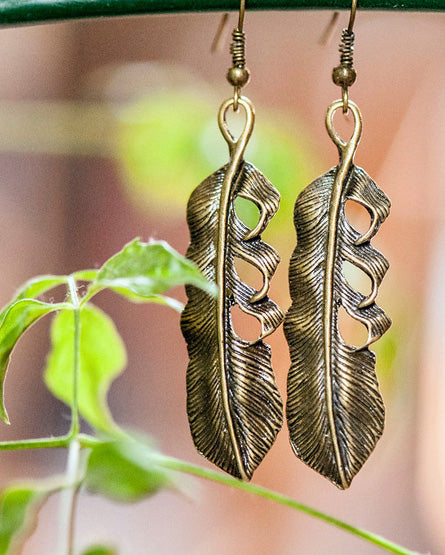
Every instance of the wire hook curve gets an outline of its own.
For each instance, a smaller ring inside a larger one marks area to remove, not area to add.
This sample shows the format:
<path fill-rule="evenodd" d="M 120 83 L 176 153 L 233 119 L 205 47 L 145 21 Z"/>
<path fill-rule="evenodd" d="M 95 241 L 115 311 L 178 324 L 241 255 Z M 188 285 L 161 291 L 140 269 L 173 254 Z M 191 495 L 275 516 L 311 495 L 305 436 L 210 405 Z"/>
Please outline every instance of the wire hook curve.
<path fill-rule="evenodd" d="M 351 8 L 348 26 L 348 33 L 352 33 L 356 15 L 357 9 L 357 0 L 352 0 Z"/>

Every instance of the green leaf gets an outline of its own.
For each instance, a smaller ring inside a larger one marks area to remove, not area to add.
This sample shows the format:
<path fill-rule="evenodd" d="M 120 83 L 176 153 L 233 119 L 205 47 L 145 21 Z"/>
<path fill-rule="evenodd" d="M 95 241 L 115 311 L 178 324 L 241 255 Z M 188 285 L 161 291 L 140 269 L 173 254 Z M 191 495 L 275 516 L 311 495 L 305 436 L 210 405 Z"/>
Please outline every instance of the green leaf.
<path fill-rule="evenodd" d="M 34 299 L 51 289 L 63 283 L 67 284 L 67 276 L 42 275 L 44 276 L 38 276 L 29 280 L 23 284 L 12 301 L 6 306 L 0 314 L 0 322 L 2 322 L 4 317 L 10 306 L 19 300 L 28 299 Z"/>
<path fill-rule="evenodd" d="M 27 281 L 21 288 L 17 294 L 16 300 L 27 298 L 35 298 L 49 290 L 59 285 L 67 283 L 67 276 L 61 275 L 62 276 L 48 275 L 41 275 L 33 278 Z"/>
<path fill-rule="evenodd" d="M 101 289 L 108 288 L 134 301 L 145 302 L 156 302 L 172 306 L 173 300 L 166 297 L 161 297 L 162 293 L 175 286 L 186 284 L 192 284 L 212 294 L 216 294 L 216 286 L 205 279 L 195 265 L 172 248 L 164 241 L 145 243 L 136 238 L 124 247 L 121 251 L 109 259 L 101 268 L 86 297 L 89 298 Z M 174 308 L 179 308 L 176 301 Z"/>
<path fill-rule="evenodd" d="M 98 270 L 94 269 L 90 269 L 86 270 L 82 270 L 78 271 L 73 274 L 72 274 L 75 280 L 82 281 L 92 281 L 96 279 L 98 272 Z"/>
<path fill-rule="evenodd" d="M 0 555 L 4 555 L 11 553 L 17 549 L 22 541 L 32 532 L 35 518 L 40 506 L 49 494 L 49 492 L 33 488 L 32 486 L 19 486 L 15 485 L 7 488 L 2 493 L 0 499 Z"/>
<path fill-rule="evenodd" d="M 0 407 L 0 417 L 4 422 L 9 423 L 9 421 L 3 400 L 4 386 L 4 380 L 11 353 L 21 335 L 34 323 L 40 318 L 49 313 L 70 306 L 66 303 L 46 303 L 32 299 L 21 299 L 7 306 L 2 313 L 2 319 L 0 325 L 0 392 L 1 396 Z"/>
<path fill-rule="evenodd" d="M 154 494 L 171 483 L 168 472 L 157 465 L 157 453 L 149 444 L 129 437 L 119 440 L 106 442 L 99 444 L 92 449 L 88 462 L 85 481 L 87 488 L 92 492 L 101 494 L 107 497 L 120 502 L 133 502 Z"/>
<path fill-rule="evenodd" d="M 180 313 L 184 307 L 183 303 L 173 298 L 163 295 L 158 295 L 144 296 L 138 295 L 130 290 L 125 288 L 115 287 L 110 287 L 108 288 L 121 295 L 127 299 L 135 303 L 145 303 L 149 302 L 170 307 Z M 106 288 L 107 287 L 94 287 L 90 290 L 92 294 L 88 294 L 87 301 L 96 293 Z"/>
<path fill-rule="evenodd" d="M 106 402 L 107 393 L 111 383 L 123 370 L 126 364 L 126 353 L 124 344 L 111 319 L 94 305 L 86 305 L 80 311 L 80 371 L 78 387 L 78 401 L 80 414 L 96 429 L 116 433 L 117 427 L 112 418 Z M 46 385 L 55 396 L 72 407 L 73 401 L 74 339 L 74 314 L 72 310 L 63 310 L 54 319 L 51 330 L 52 349 L 48 357 L 45 378 Z"/>
<path fill-rule="evenodd" d="M 108 547 L 102 546 L 92 546 L 83 552 L 82 555 L 118 555 L 117 551 Z"/>

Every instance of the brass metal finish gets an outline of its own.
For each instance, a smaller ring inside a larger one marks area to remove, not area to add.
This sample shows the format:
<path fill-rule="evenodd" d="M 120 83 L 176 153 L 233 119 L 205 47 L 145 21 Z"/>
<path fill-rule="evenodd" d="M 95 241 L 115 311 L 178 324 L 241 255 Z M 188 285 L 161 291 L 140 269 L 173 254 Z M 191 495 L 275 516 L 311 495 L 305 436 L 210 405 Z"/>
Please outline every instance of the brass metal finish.
<path fill-rule="evenodd" d="M 205 276 L 216 281 L 219 293 L 217 300 L 193 286 L 185 287 L 189 300 L 182 314 L 181 327 L 187 344 L 190 361 L 187 373 L 187 408 L 192 436 L 197 449 L 212 462 L 227 472 L 244 480 L 248 480 L 273 443 L 282 423 L 282 404 L 271 366 L 270 347 L 261 341 L 279 326 L 284 316 L 279 307 L 268 298 L 269 282 L 279 262 L 279 258 L 274 249 L 262 241 L 260 236 L 277 210 L 280 198 L 276 189 L 257 169 L 243 159 L 245 149 L 254 127 L 254 109 L 249 100 L 241 96 L 236 100 L 246 113 L 245 127 L 236 140 L 229 130 L 226 120 L 227 111 L 234 106 L 234 98 L 227 99 L 220 108 L 218 120 L 221 131 L 229 147 L 230 162 L 202 182 L 191 195 L 188 206 L 187 219 L 191 236 L 187 257 L 196 263 Z M 256 317 L 261 324 L 261 334 L 255 341 L 246 341 L 234 333 L 230 310 L 236 305 L 245 313 Z M 260 212 L 259 222 L 253 230 L 248 229 L 236 214 L 234 203 L 239 196 L 256 204 Z M 235 267 L 235 259 L 241 259 L 255 266 L 263 275 L 264 285 L 257 291 L 240 280 Z"/>
<path fill-rule="evenodd" d="M 340 55 L 340 65 L 334 68 L 332 74 L 332 78 L 334 83 L 342 88 L 342 97 L 343 113 L 348 113 L 348 87 L 352 85 L 356 79 L 356 73 L 353 67 L 354 42 L 355 36 L 353 32 L 353 28 L 355 20 L 357 8 L 357 0 L 352 0 L 348 27 L 342 31 L 341 43 L 339 47 Z"/>
<path fill-rule="evenodd" d="M 357 10 L 357 0 L 352 0 L 350 14 L 348 25 L 348 30 L 351 34 L 355 21 L 356 14 Z"/>
<path fill-rule="evenodd" d="M 237 28 L 234 29 L 232 33 L 232 41 L 230 49 L 232 56 L 232 68 L 228 69 L 227 78 L 230 84 L 234 87 L 233 102 L 233 107 L 234 111 L 238 111 L 238 105 L 242 87 L 248 83 L 250 76 L 249 70 L 245 67 L 246 63 L 245 58 L 245 34 L 243 30 L 245 13 L 245 0 L 240 0 L 240 4 L 238 22 Z"/>
<path fill-rule="evenodd" d="M 355 70 L 351 67 L 345 66 L 340 65 L 340 66 L 335 67 L 332 74 L 333 82 L 337 85 L 343 88 L 347 88 L 355 82 L 356 78 L 356 74 Z"/>
<path fill-rule="evenodd" d="M 348 113 L 348 87 L 354 83 L 356 79 L 356 72 L 353 66 L 353 59 L 355 35 L 352 31 L 351 20 L 352 24 L 356 16 L 352 17 L 352 10 L 351 12 L 350 23 L 348 28 L 342 31 L 341 43 L 339 47 L 340 55 L 340 65 L 334 68 L 332 74 L 332 78 L 334 83 L 342 88 L 343 113 Z"/>
<path fill-rule="evenodd" d="M 238 17 L 238 30 L 242 31 L 243 30 L 245 14 L 245 0 L 240 0 L 239 14 Z M 353 0 L 355 1 L 357 0 Z"/>
<path fill-rule="evenodd" d="M 233 67 L 228 70 L 227 79 L 231 85 L 237 88 L 240 88 L 244 86 L 248 83 L 250 77 L 250 73 L 247 68 Z"/>
<path fill-rule="evenodd" d="M 387 261 L 369 242 L 389 214 L 390 201 L 367 174 L 352 161 L 360 139 L 362 125 L 361 114 L 356 104 L 349 100 L 348 107 L 353 113 L 355 123 L 352 137 L 346 143 L 337 134 L 333 125 L 334 112 L 343 107 L 343 100 L 337 100 L 328 109 L 326 119 L 328 133 L 339 150 L 339 165 L 317 179 L 300 194 L 296 202 L 294 220 L 297 233 L 297 246 L 291 258 L 289 275 L 292 304 L 285 318 L 284 329 L 290 350 L 292 362 L 288 378 L 287 415 L 291 445 L 296 455 L 307 464 L 330 480 L 341 489 L 347 488 L 368 457 L 382 433 L 384 424 L 384 408 L 375 372 L 375 354 L 367 348 L 391 326 L 391 320 L 375 303 L 379 286 L 389 266 Z M 338 311 L 342 306 L 349 315 L 366 326 L 369 336 L 363 346 L 350 346 L 342 339 L 338 327 Z M 360 203 L 370 213 L 371 223 L 369 230 L 362 235 L 351 226 L 345 216 L 345 203 L 350 200 Z M 366 296 L 352 289 L 342 272 L 344 262 L 352 263 L 368 275 L 372 283 L 372 293 Z"/>

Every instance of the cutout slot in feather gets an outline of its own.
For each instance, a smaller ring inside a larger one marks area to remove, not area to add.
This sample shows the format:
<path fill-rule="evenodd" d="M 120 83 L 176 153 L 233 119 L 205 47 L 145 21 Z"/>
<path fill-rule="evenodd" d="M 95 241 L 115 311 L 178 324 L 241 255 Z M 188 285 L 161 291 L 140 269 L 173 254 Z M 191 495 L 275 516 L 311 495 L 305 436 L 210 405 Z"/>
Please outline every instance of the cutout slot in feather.
<path fill-rule="evenodd" d="M 374 303 L 378 288 L 388 268 L 387 260 L 370 245 L 370 241 L 389 213 L 390 201 L 363 170 L 353 165 L 352 158 L 360 136 L 358 108 L 350 101 L 349 106 L 353 111 L 358 131 L 348 144 L 336 140 L 340 153 L 340 164 L 316 180 L 299 195 L 295 207 L 295 223 L 297 234 L 297 246 L 291 259 L 289 276 L 292 304 L 285 318 L 284 330 L 289 345 L 292 363 L 288 378 L 287 415 L 291 444 L 295 454 L 311 467 L 329 479 L 341 489 L 347 488 L 376 445 L 384 427 L 384 408 L 375 372 L 375 355 L 367 348 L 391 326 L 390 318 Z M 337 319 L 340 306 L 344 307 L 348 314 L 365 325 L 368 331 L 368 339 L 363 346 L 350 346 L 343 341 L 339 332 Z M 345 217 L 344 208 L 347 200 L 353 200 L 363 205 L 370 213 L 371 223 L 369 231 L 362 235 L 352 228 Z M 344 261 L 356 265 L 370 277 L 373 285 L 371 294 L 366 296 L 352 289 L 341 272 Z M 331 106 L 334 111 L 343 104 L 339 101 Z"/>
<path fill-rule="evenodd" d="M 187 409 L 192 436 L 198 451 L 223 470 L 242 479 L 249 479 L 272 445 L 282 424 L 282 404 L 271 366 L 270 347 L 261 341 L 281 324 L 283 313 L 267 296 L 269 281 L 280 261 L 277 253 L 260 239 L 260 235 L 278 209 L 279 194 L 266 178 L 253 166 L 241 159 L 246 143 L 242 134 L 231 150 L 231 162 L 209 177 L 194 190 L 189 201 L 187 215 L 191 238 L 187 257 L 197 265 L 207 278 L 217 281 L 219 294 L 217 299 L 192 286 L 186 286 L 188 301 L 181 318 L 181 328 L 187 344 L 190 361 L 187 372 Z M 231 320 L 231 308 L 236 305 L 246 313 L 256 317 L 261 323 L 261 336 L 253 341 L 246 341 L 235 334 Z M 254 230 L 248 229 L 237 216 L 233 202 L 239 196 L 251 200 L 260 209 L 260 221 Z M 240 258 L 254 265 L 263 274 L 264 284 L 259 292 L 241 281 L 235 270 L 235 258 Z M 253 108 L 243 96 L 239 101 L 247 111 Z"/>

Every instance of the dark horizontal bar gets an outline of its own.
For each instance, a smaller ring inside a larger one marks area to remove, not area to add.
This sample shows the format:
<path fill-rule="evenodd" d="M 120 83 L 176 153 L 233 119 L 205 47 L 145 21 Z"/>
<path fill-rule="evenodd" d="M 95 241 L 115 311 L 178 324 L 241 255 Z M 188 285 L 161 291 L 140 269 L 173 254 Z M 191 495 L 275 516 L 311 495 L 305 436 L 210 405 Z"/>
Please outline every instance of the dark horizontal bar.
<path fill-rule="evenodd" d="M 239 0 L 0 0 L 0 25 L 7 26 L 43 22 L 51 22 L 75 19 L 164 13 L 169 13 L 236 10 L 239 5 Z M 297 10 L 320 9 L 334 10 L 339 9 L 350 9 L 351 0 L 247 0 L 247 10 Z M 403 0 L 399 2 L 392 0 L 359 0 L 359 9 L 368 10 L 425 11 L 445 11 L 445 0 Z"/>

